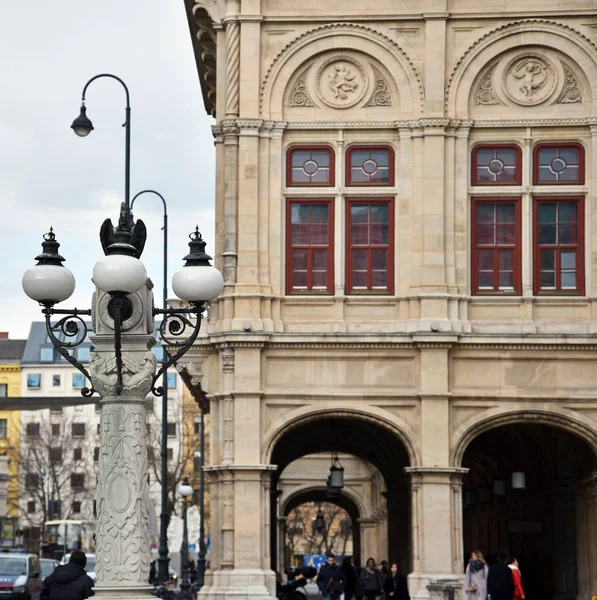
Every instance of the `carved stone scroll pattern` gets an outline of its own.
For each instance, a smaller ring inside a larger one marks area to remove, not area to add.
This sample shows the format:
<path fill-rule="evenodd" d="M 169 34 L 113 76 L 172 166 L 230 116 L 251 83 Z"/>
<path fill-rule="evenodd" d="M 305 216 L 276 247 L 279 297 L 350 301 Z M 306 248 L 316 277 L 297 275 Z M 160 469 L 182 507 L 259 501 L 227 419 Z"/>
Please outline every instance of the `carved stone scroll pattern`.
<path fill-rule="evenodd" d="M 290 107 L 313 107 L 314 105 L 310 97 L 307 87 L 307 71 L 304 71 L 298 78 L 291 92 Z"/>
<path fill-rule="evenodd" d="M 495 67 L 493 67 L 482 79 L 477 90 L 476 99 L 476 105 L 499 105 L 500 102 L 495 94 L 493 86 L 493 78 Z"/>
<path fill-rule="evenodd" d="M 582 94 L 577 81 L 573 73 L 566 65 L 562 65 L 564 72 L 564 86 L 562 92 L 558 98 L 557 103 L 565 104 L 580 103 L 582 102 Z"/>
<path fill-rule="evenodd" d="M 101 454 L 99 464 L 99 476 L 97 496 L 98 515 L 97 526 L 97 558 L 96 565 L 99 585 L 121 585 L 125 587 L 142 587 L 147 585 L 149 574 L 149 553 L 150 539 L 148 505 L 147 459 L 147 429 L 145 408 L 138 404 L 109 404 L 102 405 L 101 426 Z"/>
<path fill-rule="evenodd" d="M 373 69 L 375 79 L 375 83 L 373 93 L 367 105 L 368 106 L 392 106 L 391 94 L 388 86 L 382 75 L 375 69 Z"/>
<path fill-rule="evenodd" d="M 240 62 L 240 23 L 237 21 L 229 21 L 226 25 L 226 45 L 227 53 L 226 76 L 226 115 L 231 116 L 238 116 L 239 112 Z"/>

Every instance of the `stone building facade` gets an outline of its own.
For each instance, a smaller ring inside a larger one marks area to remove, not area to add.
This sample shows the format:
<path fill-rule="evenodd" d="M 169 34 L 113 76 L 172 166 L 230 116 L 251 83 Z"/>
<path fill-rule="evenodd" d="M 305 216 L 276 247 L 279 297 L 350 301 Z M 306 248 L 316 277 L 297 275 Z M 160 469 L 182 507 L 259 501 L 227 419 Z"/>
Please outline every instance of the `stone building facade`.
<path fill-rule="evenodd" d="M 424 599 L 460 587 L 468 552 L 478 547 L 490 556 L 501 549 L 520 555 L 531 597 L 587 598 L 597 590 L 597 480 L 594 475 L 597 446 L 597 371 L 594 367 L 597 324 L 597 7 L 594 0 L 500 0 L 491 4 L 472 0 L 302 0 L 185 0 L 205 107 L 216 119 L 216 263 L 225 275 L 225 292 L 210 308 L 210 317 L 196 357 L 211 404 L 211 566 L 202 595 L 209 598 L 264 598 L 274 596 L 275 571 L 281 571 L 278 548 L 279 480 L 285 468 L 306 454 L 335 452 L 349 453 L 374 465 L 384 478 L 389 556 L 408 574 L 411 596 Z"/>

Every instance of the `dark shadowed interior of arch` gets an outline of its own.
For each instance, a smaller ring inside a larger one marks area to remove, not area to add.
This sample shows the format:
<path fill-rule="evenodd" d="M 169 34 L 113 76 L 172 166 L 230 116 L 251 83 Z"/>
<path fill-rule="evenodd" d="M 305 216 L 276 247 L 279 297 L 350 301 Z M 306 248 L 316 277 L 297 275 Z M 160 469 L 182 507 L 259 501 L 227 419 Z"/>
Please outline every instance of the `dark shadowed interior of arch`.
<path fill-rule="evenodd" d="M 308 502 L 323 503 L 329 503 L 334 504 L 345 510 L 351 520 L 353 556 L 360 556 L 361 541 L 360 530 L 358 523 L 360 516 L 359 508 L 355 502 L 346 494 L 342 494 L 339 498 L 332 500 L 328 499 L 325 488 L 319 489 L 314 489 L 306 490 L 291 497 L 284 507 L 283 516 L 288 517 L 292 510 Z"/>
<path fill-rule="evenodd" d="M 481 434 L 470 442 L 463 456 L 462 466 L 471 470 L 464 478 L 463 497 L 463 530 L 465 555 L 476 549 L 482 550 L 491 563 L 498 551 L 502 550 L 518 557 L 528 600 L 551 600 L 557 598 L 577 597 L 579 577 L 577 559 L 576 513 L 577 495 L 582 483 L 597 467 L 594 453 L 585 441 L 561 428 L 543 424 L 523 423 L 497 427 Z M 525 484 L 523 489 L 514 485 L 513 473 L 524 473 Z"/>
<path fill-rule="evenodd" d="M 408 452 L 399 437 L 383 425 L 372 421 L 349 416 L 321 416 L 314 420 L 308 420 L 288 429 L 278 441 L 272 452 L 271 463 L 278 467 L 273 477 L 272 494 L 272 523 L 277 523 L 277 481 L 283 470 L 292 462 L 310 454 L 326 452 L 335 452 L 351 454 L 369 462 L 377 468 L 384 478 L 386 487 L 385 499 L 387 503 L 388 523 L 388 553 L 386 558 L 398 561 L 403 572 L 410 570 L 410 508 L 409 481 L 403 470 L 409 465 Z M 272 527 L 271 543 L 272 547 L 272 570 L 283 571 L 286 565 L 277 565 L 277 537 L 276 528 Z"/>

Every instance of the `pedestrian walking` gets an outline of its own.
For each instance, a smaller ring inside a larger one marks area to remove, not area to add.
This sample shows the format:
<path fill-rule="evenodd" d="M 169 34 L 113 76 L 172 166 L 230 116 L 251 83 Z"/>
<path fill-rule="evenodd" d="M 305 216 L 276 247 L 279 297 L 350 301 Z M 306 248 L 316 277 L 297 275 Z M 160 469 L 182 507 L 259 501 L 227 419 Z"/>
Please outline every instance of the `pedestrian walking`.
<path fill-rule="evenodd" d="M 362 570 L 361 579 L 363 583 L 364 594 L 367 600 L 375 600 L 375 598 L 383 593 L 383 579 L 379 570 L 377 569 L 375 561 L 372 557 L 367 560 L 366 567 Z"/>
<path fill-rule="evenodd" d="M 72 551 L 68 564 L 58 566 L 51 575 L 44 580 L 40 600 L 84 600 L 94 595 L 95 593 L 92 588 L 94 584 L 93 580 L 87 574 L 85 570 L 86 562 L 86 557 L 85 553 L 79 550 Z"/>
<path fill-rule="evenodd" d="M 510 557 L 509 563 L 508 565 L 512 572 L 514 587 L 514 591 L 513 598 L 520 600 L 525 600 L 525 593 L 523 588 L 522 577 L 520 570 L 518 561 L 516 557 Z"/>
<path fill-rule="evenodd" d="M 489 569 L 481 551 L 476 550 L 471 553 L 469 562 L 466 567 L 465 580 L 465 590 L 469 600 L 486 600 L 487 596 L 487 582 Z"/>
<path fill-rule="evenodd" d="M 316 582 L 319 589 L 323 596 L 324 600 L 338 600 L 344 591 L 344 573 L 340 566 L 336 564 L 334 553 L 327 553 L 326 562 L 320 568 L 318 573 Z"/>
<path fill-rule="evenodd" d="M 399 573 L 398 563 L 393 562 L 390 567 L 390 571 L 384 582 L 384 589 L 386 600 L 410 600 L 406 578 Z"/>
<path fill-rule="evenodd" d="M 357 574 L 355 568 L 352 563 L 352 557 L 344 557 L 342 564 L 342 570 L 344 574 L 344 600 L 352 600 L 356 590 L 356 582 Z"/>
<path fill-rule="evenodd" d="M 356 577 L 355 588 L 355 600 L 361 600 L 364 596 L 364 584 L 362 579 L 362 575 L 363 569 L 357 559 L 355 562 Z"/>
<path fill-rule="evenodd" d="M 512 570 L 507 566 L 508 556 L 505 552 L 500 551 L 497 556 L 498 562 L 489 568 L 487 579 L 487 590 L 490 600 L 511 600 L 514 596 L 514 584 Z"/>

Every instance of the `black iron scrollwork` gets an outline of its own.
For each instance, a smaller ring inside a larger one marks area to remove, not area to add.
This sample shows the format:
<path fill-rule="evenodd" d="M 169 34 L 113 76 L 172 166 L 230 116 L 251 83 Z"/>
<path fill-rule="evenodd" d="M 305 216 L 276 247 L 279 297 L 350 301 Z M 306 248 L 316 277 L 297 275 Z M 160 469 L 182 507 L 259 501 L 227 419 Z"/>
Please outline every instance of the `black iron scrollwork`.
<path fill-rule="evenodd" d="M 75 348 L 84 342 L 87 337 L 88 331 L 87 325 L 80 315 L 91 316 L 91 310 L 84 310 L 74 309 L 70 310 L 56 309 L 52 308 L 51 305 L 46 305 L 42 310 L 46 320 L 46 328 L 49 340 L 61 356 L 76 368 L 91 382 L 91 378 L 85 367 L 68 352 L 68 349 Z M 81 390 L 81 395 L 86 398 L 93 396 L 96 391 L 91 384 L 91 387 L 83 387 Z M 51 319 L 55 315 L 67 315 L 52 325 Z M 54 333 L 61 332 L 65 339 L 61 340 Z"/>
<path fill-rule="evenodd" d="M 156 383 L 166 369 L 177 363 L 178 359 L 182 357 L 194 343 L 200 331 L 204 307 L 202 302 L 191 303 L 192 308 L 184 309 L 153 309 L 154 316 L 162 314 L 163 318 L 160 327 L 160 337 L 163 345 L 167 345 L 178 348 L 177 352 L 164 362 L 153 378 L 152 385 L 152 393 L 157 397 L 163 396 L 164 390 L 162 386 L 156 386 Z M 195 323 L 186 315 L 192 315 L 196 318 Z M 192 332 L 187 337 L 183 337 L 190 328 Z"/>

